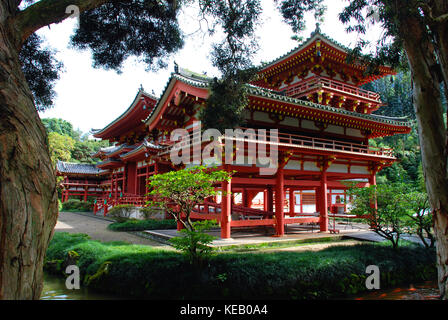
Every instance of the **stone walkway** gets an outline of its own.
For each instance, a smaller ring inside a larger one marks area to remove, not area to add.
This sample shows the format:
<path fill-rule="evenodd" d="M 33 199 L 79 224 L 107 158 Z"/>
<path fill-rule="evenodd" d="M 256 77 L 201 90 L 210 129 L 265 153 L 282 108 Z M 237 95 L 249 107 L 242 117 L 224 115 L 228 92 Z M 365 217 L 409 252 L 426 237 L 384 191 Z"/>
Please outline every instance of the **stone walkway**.
<path fill-rule="evenodd" d="M 115 241 L 122 241 L 134 244 L 140 244 L 153 246 L 170 248 L 170 247 L 159 242 L 143 238 L 127 232 L 116 232 L 108 230 L 107 227 L 112 222 L 101 217 L 96 217 L 91 214 L 87 213 L 60 212 L 59 215 L 58 221 L 55 227 L 55 232 L 83 233 L 89 235 L 94 240 L 98 240 L 106 242 Z"/>

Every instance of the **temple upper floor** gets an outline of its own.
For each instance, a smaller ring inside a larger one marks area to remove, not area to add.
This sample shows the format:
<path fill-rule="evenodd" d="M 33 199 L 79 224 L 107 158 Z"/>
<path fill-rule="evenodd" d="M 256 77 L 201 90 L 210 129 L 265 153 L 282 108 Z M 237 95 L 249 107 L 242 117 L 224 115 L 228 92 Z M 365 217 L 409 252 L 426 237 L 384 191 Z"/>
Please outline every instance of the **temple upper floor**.
<path fill-rule="evenodd" d="M 312 102 L 362 113 L 371 113 L 379 108 L 382 104 L 379 94 L 360 88 L 365 84 L 385 76 L 395 74 L 394 70 L 386 66 L 379 66 L 374 70 L 369 70 L 369 66 L 359 58 L 349 62 L 350 49 L 340 44 L 321 32 L 318 24 L 316 29 L 307 40 L 293 50 L 269 63 L 265 63 L 259 68 L 258 77 L 252 84 L 268 89 L 281 92 L 287 96 L 306 100 Z"/>
<path fill-rule="evenodd" d="M 285 55 L 260 67 L 256 80 L 246 85 L 249 102 L 245 110 L 245 128 L 277 128 L 281 133 L 328 139 L 336 141 L 368 145 L 368 140 L 373 138 L 408 133 L 411 129 L 406 119 L 392 118 L 371 114 L 382 105 L 380 95 L 363 89 L 362 85 L 388 75 L 395 74 L 393 70 L 385 66 L 372 73 L 366 73 L 367 66 L 359 60 L 348 63 L 347 58 L 350 49 L 336 42 L 320 32 L 318 27 L 303 44 Z M 160 97 L 157 98 L 140 89 L 130 107 L 119 117 L 103 129 L 94 131 L 95 137 L 115 142 L 120 149 L 110 150 L 97 156 L 103 159 L 105 153 L 109 154 L 108 161 L 116 156 L 130 152 L 145 141 L 153 146 L 145 148 L 165 147 L 172 131 L 179 128 L 184 128 L 191 131 L 195 122 L 200 121 L 200 111 L 205 107 L 209 95 L 212 78 L 176 66 Z"/>

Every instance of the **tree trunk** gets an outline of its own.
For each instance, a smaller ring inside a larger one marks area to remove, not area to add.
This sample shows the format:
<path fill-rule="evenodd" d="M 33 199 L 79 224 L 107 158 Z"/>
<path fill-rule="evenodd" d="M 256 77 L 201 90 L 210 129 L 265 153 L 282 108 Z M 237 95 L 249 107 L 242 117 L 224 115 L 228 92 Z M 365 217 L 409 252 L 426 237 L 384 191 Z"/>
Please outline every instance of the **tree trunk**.
<path fill-rule="evenodd" d="M 20 40 L 15 37 L 16 30 L 12 30 L 11 24 L 7 17 L 0 17 L 0 299 L 39 299 L 43 283 L 43 261 L 57 218 L 57 195 L 55 175 L 51 163 L 48 150 L 46 133 L 33 103 L 33 97 L 21 70 L 18 54 Z M 4 15 L 5 11 L 1 10 L 0 15 Z"/>
<path fill-rule="evenodd" d="M 434 231 L 436 240 L 439 288 L 443 299 L 448 299 L 448 190 L 447 167 L 447 152 L 445 143 L 446 135 L 446 130 L 444 122 L 440 86 L 440 72 L 437 68 L 437 61 L 434 48 L 423 25 L 414 18 L 410 17 L 402 22 L 401 33 L 407 55 L 413 74 L 413 84 L 414 105 L 419 128 L 419 134 L 421 149 L 423 171 L 429 199 L 434 215 Z"/>

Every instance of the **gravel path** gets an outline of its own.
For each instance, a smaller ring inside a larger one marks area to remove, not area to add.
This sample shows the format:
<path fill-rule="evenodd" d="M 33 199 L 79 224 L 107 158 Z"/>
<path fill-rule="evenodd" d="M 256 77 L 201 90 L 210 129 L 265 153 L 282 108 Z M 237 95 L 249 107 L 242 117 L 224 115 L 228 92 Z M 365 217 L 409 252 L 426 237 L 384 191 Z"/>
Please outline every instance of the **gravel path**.
<path fill-rule="evenodd" d="M 112 222 L 107 220 L 91 216 L 87 214 L 66 212 L 60 212 L 59 215 L 58 221 L 55 227 L 55 232 L 83 233 L 89 235 L 92 239 L 106 242 L 113 241 L 122 241 L 134 244 L 140 244 L 153 246 L 171 248 L 168 246 L 158 242 L 143 238 L 127 232 L 116 232 L 108 230 L 107 227 Z"/>

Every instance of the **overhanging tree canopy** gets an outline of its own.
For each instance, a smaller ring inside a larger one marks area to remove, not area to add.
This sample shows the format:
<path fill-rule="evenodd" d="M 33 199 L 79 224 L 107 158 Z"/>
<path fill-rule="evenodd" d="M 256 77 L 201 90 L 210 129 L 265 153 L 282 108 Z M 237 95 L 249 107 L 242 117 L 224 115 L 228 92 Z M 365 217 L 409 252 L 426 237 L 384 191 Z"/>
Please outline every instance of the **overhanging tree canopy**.
<path fill-rule="evenodd" d="M 119 70 L 124 60 L 131 55 L 137 56 L 151 66 L 163 65 L 164 59 L 182 46 L 182 35 L 177 23 L 179 8 L 191 4 L 194 0 L 5 0 L 0 3 L 0 157 L 0 298 L 39 298 L 42 285 L 42 263 L 57 216 L 57 196 L 55 178 L 49 155 L 45 130 L 39 119 L 36 109 L 50 105 L 52 94 L 51 85 L 43 91 L 39 81 L 27 83 L 26 61 L 41 61 L 42 68 L 33 71 L 51 83 L 57 78 L 59 63 L 37 49 L 40 41 L 33 39 L 36 31 L 45 26 L 62 21 L 72 15 L 65 10 L 69 6 L 77 6 L 81 14 L 79 27 L 71 41 L 76 47 L 92 49 L 95 66 Z M 365 32 L 370 16 L 374 15 L 386 32 L 386 41 L 380 42 L 380 49 L 371 58 L 371 72 L 375 72 L 375 62 L 388 60 L 397 64 L 406 57 L 413 75 L 414 100 L 422 148 L 423 168 L 431 204 L 434 211 L 439 267 L 439 282 L 443 297 L 448 298 L 448 194 L 446 129 L 442 115 L 440 83 L 448 84 L 448 2 L 444 0 L 351 0 L 341 16 L 343 22 L 356 21 L 350 30 L 360 33 Z M 215 19 L 226 35 L 224 41 L 215 45 L 212 55 L 214 63 L 231 83 L 239 83 L 238 70 L 250 68 L 251 55 L 257 49 L 253 36 L 260 9 L 260 0 L 198 0 L 202 13 Z M 304 30 L 304 12 L 314 11 L 317 17 L 321 17 L 324 9 L 323 0 L 275 0 L 286 21 L 297 31 Z M 31 48 L 29 54 L 24 54 L 28 44 Z M 238 103 L 230 99 L 229 103 L 238 107 Z"/>

